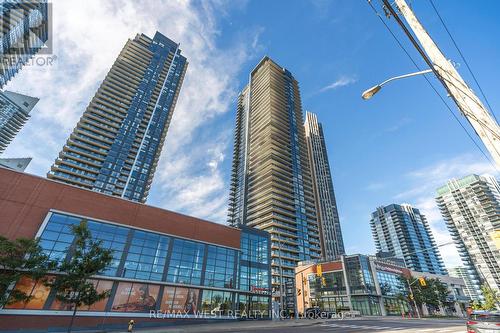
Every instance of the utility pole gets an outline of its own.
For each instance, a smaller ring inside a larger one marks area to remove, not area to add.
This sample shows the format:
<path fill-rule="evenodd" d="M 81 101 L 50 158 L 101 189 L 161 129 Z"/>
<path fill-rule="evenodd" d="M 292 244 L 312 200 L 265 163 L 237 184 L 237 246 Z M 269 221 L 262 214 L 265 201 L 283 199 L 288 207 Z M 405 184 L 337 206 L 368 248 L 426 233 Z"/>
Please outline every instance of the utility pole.
<path fill-rule="evenodd" d="M 466 83 L 449 60 L 443 54 L 424 28 L 408 5 L 405 0 L 394 0 L 395 4 L 420 43 L 419 44 L 402 21 L 388 0 L 383 0 L 384 6 L 396 20 L 417 50 L 421 55 L 445 88 L 458 107 L 474 129 L 500 169 L 500 129 L 499 125 L 472 90 Z"/>

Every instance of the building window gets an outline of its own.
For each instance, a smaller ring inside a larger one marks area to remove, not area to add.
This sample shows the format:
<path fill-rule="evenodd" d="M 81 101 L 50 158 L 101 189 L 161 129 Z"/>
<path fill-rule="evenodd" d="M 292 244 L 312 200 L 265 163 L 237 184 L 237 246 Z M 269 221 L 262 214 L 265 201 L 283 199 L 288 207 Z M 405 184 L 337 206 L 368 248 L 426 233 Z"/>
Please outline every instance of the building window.
<path fill-rule="evenodd" d="M 241 270 L 240 275 L 240 290 L 259 291 L 263 291 L 260 289 L 269 289 L 269 276 L 268 269 L 262 268 L 252 267 L 244 265 L 241 265 L 240 270 Z"/>
<path fill-rule="evenodd" d="M 168 270 L 167 281 L 169 282 L 189 284 L 200 285 L 201 281 L 201 273 L 204 256 L 204 251 L 205 245 L 196 242 L 178 239 L 174 239 L 173 248 Z"/>
<path fill-rule="evenodd" d="M 208 246 L 208 250 L 207 263 L 205 273 L 205 278 L 204 285 L 208 286 L 230 288 L 235 288 L 234 277 L 235 251 L 233 250 L 215 246 Z"/>
<path fill-rule="evenodd" d="M 66 257 L 68 250 L 72 243 L 74 238 L 71 227 L 80 223 L 81 219 L 59 214 L 52 214 L 43 232 L 40 237 L 40 245 L 46 255 L 48 255 L 50 259 L 55 260 L 62 263 Z"/>
<path fill-rule="evenodd" d="M 268 248 L 269 242 L 268 238 L 261 236 L 244 232 L 242 232 L 241 239 L 242 260 L 252 261 L 264 264 L 269 264 L 269 255 Z"/>
<path fill-rule="evenodd" d="M 124 277 L 149 280 L 161 281 L 165 265 L 169 241 L 168 237 L 162 236 L 152 233 L 135 230 L 132 237 L 131 243 L 125 263 L 122 276 Z"/>
<path fill-rule="evenodd" d="M 203 290 L 202 303 L 202 312 L 207 313 L 212 313 L 216 315 L 224 316 L 229 314 L 233 307 L 232 301 L 233 293 L 225 291 L 207 290 Z"/>
<path fill-rule="evenodd" d="M 88 221 L 88 227 L 94 239 L 102 241 L 102 248 L 113 250 L 113 258 L 111 263 L 101 275 L 110 276 L 116 276 L 119 264 L 120 264 L 128 234 L 130 229 L 100 222 Z"/>
<path fill-rule="evenodd" d="M 70 247 L 73 242 L 74 238 L 71 228 L 74 226 L 79 225 L 82 221 L 86 221 L 93 239 L 102 241 L 102 248 L 113 250 L 113 258 L 111 263 L 101 275 L 116 276 L 118 267 L 120 263 L 129 230 L 126 228 L 108 224 L 60 214 L 52 213 L 45 229 L 40 238 L 40 245 L 45 253 L 52 259 L 56 260 L 60 263 L 66 259 Z"/>

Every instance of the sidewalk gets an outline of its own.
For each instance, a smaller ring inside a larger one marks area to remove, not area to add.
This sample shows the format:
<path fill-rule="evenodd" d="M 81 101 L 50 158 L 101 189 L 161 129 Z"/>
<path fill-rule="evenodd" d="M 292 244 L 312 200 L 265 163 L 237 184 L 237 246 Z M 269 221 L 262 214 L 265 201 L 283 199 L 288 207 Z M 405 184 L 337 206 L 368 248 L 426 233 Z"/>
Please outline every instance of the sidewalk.
<path fill-rule="evenodd" d="M 135 329 L 134 332 L 147 333 L 161 333 L 165 332 L 172 333 L 209 332 L 230 332 L 251 329 L 253 330 L 261 328 L 286 327 L 296 327 L 317 325 L 325 321 L 322 319 L 315 320 L 303 319 L 294 320 L 290 319 L 280 320 L 257 320 L 221 322 L 202 324 L 191 324 L 171 326 Z"/>

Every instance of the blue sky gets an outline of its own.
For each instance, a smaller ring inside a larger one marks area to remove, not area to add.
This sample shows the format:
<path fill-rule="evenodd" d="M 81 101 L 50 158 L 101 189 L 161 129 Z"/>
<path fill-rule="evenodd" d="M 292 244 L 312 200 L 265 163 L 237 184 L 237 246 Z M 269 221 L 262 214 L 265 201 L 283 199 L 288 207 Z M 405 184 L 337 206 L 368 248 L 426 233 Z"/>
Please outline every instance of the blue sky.
<path fill-rule="evenodd" d="M 25 68 L 6 88 L 42 98 L 31 119 L 3 156 L 32 156 L 34 160 L 27 171 L 44 177 L 125 41 L 140 31 L 151 36 L 158 30 L 178 42 L 190 63 L 188 71 L 172 121 L 148 203 L 221 223 L 225 222 L 236 98 L 238 92 L 247 82 L 249 72 L 264 55 L 268 55 L 293 73 L 301 87 L 303 109 L 317 113 L 324 127 L 347 252 L 373 253 L 374 247 L 369 226 L 370 213 L 379 205 L 407 202 L 421 209 L 428 217 L 439 244 L 450 240 L 434 202 L 435 189 L 452 177 L 461 177 L 470 173 L 491 173 L 495 172 L 421 76 L 390 84 L 369 102 L 359 98 L 362 91 L 389 77 L 411 72 L 416 69 L 386 30 L 364 0 L 286 1 L 140 1 L 56 0 L 54 4 L 54 53 L 58 58 L 53 66 L 33 66 Z M 443 17 L 474 71 L 493 108 L 499 117 L 500 45 L 498 41 L 500 22 L 496 17 L 500 4 L 493 0 L 474 1 L 434 0 Z M 413 9 L 449 58 L 461 64 L 459 70 L 472 85 L 471 78 L 427 0 L 413 1 Z M 459 264 L 454 246 L 441 249 L 448 266 Z M 389 23 L 414 58 L 424 65 L 391 19 Z"/>

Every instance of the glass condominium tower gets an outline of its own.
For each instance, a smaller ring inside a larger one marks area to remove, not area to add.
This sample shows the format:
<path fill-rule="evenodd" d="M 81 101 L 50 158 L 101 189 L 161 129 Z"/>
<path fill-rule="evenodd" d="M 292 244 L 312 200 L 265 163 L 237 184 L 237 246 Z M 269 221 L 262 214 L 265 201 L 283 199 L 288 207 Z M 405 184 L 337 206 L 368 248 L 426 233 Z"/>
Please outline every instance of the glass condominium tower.
<path fill-rule="evenodd" d="M 458 250 L 464 265 L 474 284 L 477 293 L 480 293 L 480 285 L 485 282 L 494 290 L 500 291 L 500 250 L 495 243 L 495 239 L 500 231 L 500 185 L 494 177 L 486 175 L 481 176 L 473 174 L 460 179 L 452 179 L 443 186 L 437 189 L 436 201 L 439 208 Z"/>
<path fill-rule="evenodd" d="M 30 117 L 30 113 L 39 100 L 38 98 L 33 97 L 9 91 L 0 91 L 0 154 L 2 154 L 10 143 L 21 129 Z"/>
<path fill-rule="evenodd" d="M 273 293 L 275 297 L 282 295 L 284 284 L 294 279 L 294 269 L 299 261 L 321 258 L 320 239 L 311 176 L 304 131 L 302 109 L 298 83 L 289 71 L 265 56 L 251 73 L 248 85 L 243 89 L 238 98 L 232 173 L 229 202 L 228 223 L 234 226 L 245 225 L 268 231 L 271 235 L 272 245 L 272 273 Z"/>
<path fill-rule="evenodd" d="M 10 0 L 10 1 L 0 1 L 0 89 L 3 89 L 7 82 L 36 54 L 40 51 L 48 39 L 49 35 L 48 5 L 46 0 Z"/>
<path fill-rule="evenodd" d="M 312 172 L 312 176 L 315 199 L 317 207 L 318 224 L 320 229 L 322 253 L 324 260 L 333 260 L 341 255 L 345 253 L 340 223 L 335 196 L 329 161 L 325 141 L 322 124 L 318 122 L 316 114 L 307 111 L 304 125 L 309 159 Z"/>
<path fill-rule="evenodd" d="M 372 213 L 372 217 L 370 223 L 377 252 L 388 253 L 394 257 L 403 259 L 406 267 L 414 271 L 421 272 L 426 272 L 434 274 L 447 274 L 446 270 L 427 221 L 424 215 L 417 209 L 407 204 L 392 204 L 384 207 L 378 207 L 376 211 Z"/>
<path fill-rule="evenodd" d="M 146 200 L 173 112 L 188 64 L 186 58 L 182 55 L 178 44 L 156 31 L 153 39 L 139 33 L 133 40 L 128 40 L 124 47 L 71 134 L 48 174 L 49 178 L 103 193 L 141 202 Z"/>

